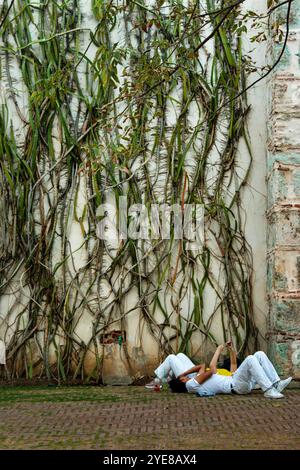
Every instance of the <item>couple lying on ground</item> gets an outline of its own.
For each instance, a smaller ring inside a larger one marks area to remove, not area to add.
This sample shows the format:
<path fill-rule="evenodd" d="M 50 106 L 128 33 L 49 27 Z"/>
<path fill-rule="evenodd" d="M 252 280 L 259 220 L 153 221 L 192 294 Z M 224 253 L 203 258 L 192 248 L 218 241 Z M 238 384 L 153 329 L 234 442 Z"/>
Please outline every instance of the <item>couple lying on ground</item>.
<path fill-rule="evenodd" d="M 184 392 L 195 393 L 201 396 L 211 396 L 217 394 L 248 394 L 254 389 L 258 387 L 262 389 L 266 398 L 276 399 L 283 398 L 282 392 L 287 385 L 291 382 L 292 376 L 285 380 L 281 380 L 276 371 L 273 365 L 264 352 L 258 351 L 253 355 L 249 355 L 237 368 L 237 363 L 236 354 L 233 350 L 229 341 L 226 346 L 230 352 L 231 365 L 230 368 L 231 375 L 223 375 L 222 371 L 217 368 L 219 357 L 225 347 L 225 345 L 219 345 L 209 365 L 209 369 L 206 369 L 205 364 L 195 366 L 191 360 L 183 353 L 169 355 L 165 360 L 155 371 L 156 378 L 150 383 L 146 385 L 146 388 L 153 388 L 160 387 L 163 382 L 167 381 L 172 391 L 180 393 Z"/>

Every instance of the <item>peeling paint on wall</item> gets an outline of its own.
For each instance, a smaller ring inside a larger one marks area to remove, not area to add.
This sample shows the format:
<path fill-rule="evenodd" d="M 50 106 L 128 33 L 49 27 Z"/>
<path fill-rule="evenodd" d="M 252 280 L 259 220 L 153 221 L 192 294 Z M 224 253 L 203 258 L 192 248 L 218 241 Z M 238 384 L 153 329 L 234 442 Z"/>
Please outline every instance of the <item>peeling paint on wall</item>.
<path fill-rule="evenodd" d="M 269 84 L 270 90 L 270 100 L 268 138 L 268 156 L 267 161 L 268 175 L 267 179 L 268 191 L 268 206 L 267 215 L 268 225 L 267 244 L 268 274 L 267 287 L 269 303 L 269 330 L 267 334 L 269 345 L 269 353 L 280 375 L 292 375 L 300 380 L 300 363 L 298 359 L 300 348 L 300 69 L 298 56 L 300 44 L 300 5 L 294 3 L 287 46 L 283 59 L 273 74 Z M 272 55 L 277 56 L 282 49 L 283 43 L 275 43 L 271 43 Z M 286 4 L 276 11 L 277 17 L 285 16 Z"/>

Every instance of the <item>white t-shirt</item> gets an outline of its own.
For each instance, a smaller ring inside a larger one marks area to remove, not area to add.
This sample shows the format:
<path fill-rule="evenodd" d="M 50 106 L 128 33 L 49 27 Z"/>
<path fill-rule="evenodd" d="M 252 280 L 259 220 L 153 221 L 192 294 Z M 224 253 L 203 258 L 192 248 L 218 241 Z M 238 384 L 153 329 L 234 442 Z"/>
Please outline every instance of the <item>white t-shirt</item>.
<path fill-rule="evenodd" d="M 217 374 L 214 374 L 202 384 L 199 384 L 195 378 L 191 378 L 190 380 L 186 382 L 186 388 L 189 393 L 197 393 L 205 395 L 223 394 L 227 394 L 231 393 L 232 376 L 225 376 Z"/>

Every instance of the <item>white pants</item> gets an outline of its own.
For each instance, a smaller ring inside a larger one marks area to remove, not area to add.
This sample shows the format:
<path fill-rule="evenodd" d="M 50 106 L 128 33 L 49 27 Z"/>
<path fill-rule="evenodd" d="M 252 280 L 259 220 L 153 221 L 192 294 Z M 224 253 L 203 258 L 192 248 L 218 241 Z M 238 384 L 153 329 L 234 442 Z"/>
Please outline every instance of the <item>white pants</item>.
<path fill-rule="evenodd" d="M 250 393 L 256 383 L 260 386 L 263 391 L 265 391 L 273 386 L 280 379 L 273 365 L 264 352 L 258 351 L 253 355 L 249 355 L 242 363 L 232 377 L 232 384 L 235 391 L 240 394 L 245 394 Z"/>
<path fill-rule="evenodd" d="M 163 381 L 166 381 L 167 377 L 176 378 L 181 374 L 194 367 L 193 363 L 186 355 L 182 353 L 178 353 L 177 355 L 173 354 L 169 355 L 159 367 L 155 371 L 156 376 Z M 197 374 L 193 373 L 188 375 L 189 378 L 193 377 Z"/>

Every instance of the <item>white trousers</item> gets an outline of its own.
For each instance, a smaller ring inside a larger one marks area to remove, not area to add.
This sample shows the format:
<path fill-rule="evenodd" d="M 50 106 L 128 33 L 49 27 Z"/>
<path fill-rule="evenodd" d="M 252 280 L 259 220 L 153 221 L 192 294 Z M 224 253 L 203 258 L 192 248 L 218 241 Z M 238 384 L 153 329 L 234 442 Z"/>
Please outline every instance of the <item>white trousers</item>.
<path fill-rule="evenodd" d="M 253 355 L 249 355 L 242 363 L 232 377 L 232 384 L 235 391 L 240 394 L 245 394 L 250 393 L 256 383 L 260 386 L 263 391 L 265 391 L 273 386 L 280 379 L 273 365 L 264 352 L 258 351 Z"/>
<path fill-rule="evenodd" d="M 194 367 L 193 363 L 186 355 L 182 353 L 178 353 L 177 355 L 173 354 L 169 355 L 163 362 L 155 371 L 156 376 L 162 381 L 166 381 L 167 377 L 176 378 L 181 374 Z M 188 375 L 189 378 L 194 377 L 197 373 L 193 373 Z"/>

